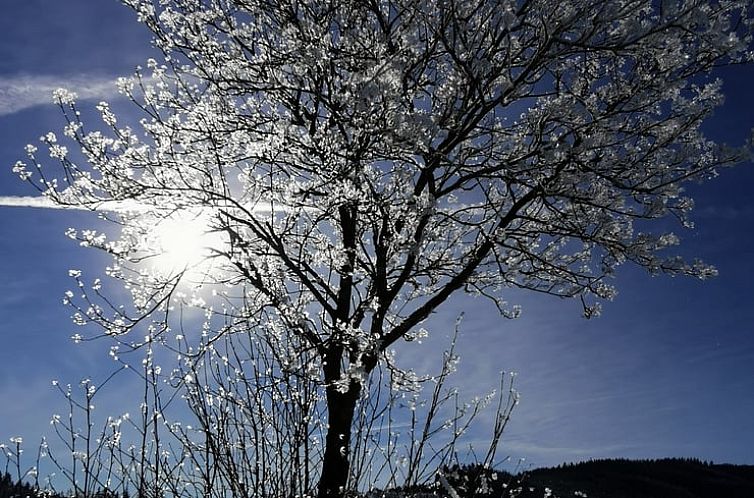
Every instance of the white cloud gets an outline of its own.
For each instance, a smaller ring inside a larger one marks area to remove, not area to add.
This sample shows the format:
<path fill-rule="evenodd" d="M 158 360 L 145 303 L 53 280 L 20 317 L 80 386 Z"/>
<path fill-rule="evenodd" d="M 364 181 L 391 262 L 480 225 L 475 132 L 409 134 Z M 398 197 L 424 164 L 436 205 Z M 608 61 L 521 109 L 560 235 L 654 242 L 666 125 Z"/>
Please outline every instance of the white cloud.
<path fill-rule="evenodd" d="M 52 93 L 56 88 L 64 88 L 77 94 L 79 100 L 96 99 L 108 100 L 119 96 L 116 83 L 117 79 L 84 75 L 72 78 L 62 78 L 53 76 L 31 75 L 9 77 L 0 77 L 0 116 L 12 114 L 27 108 L 39 105 L 49 105 L 53 104 Z"/>

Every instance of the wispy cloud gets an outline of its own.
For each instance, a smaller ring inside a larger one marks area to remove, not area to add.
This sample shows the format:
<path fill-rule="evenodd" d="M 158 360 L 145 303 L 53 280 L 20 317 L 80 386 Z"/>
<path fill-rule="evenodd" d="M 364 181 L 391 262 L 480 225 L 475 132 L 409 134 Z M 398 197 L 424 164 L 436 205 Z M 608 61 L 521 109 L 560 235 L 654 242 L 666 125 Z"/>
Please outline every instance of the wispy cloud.
<path fill-rule="evenodd" d="M 622 444 L 585 446 L 563 446 L 542 444 L 532 440 L 512 440 L 508 438 L 505 442 L 505 450 L 514 455 L 522 455 L 536 467 L 554 465 L 568 461 L 574 462 L 592 458 L 607 458 L 630 455 L 641 449 L 639 445 L 626 443 Z"/>
<path fill-rule="evenodd" d="M 110 99 L 119 96 L 116 84 L 117 79 L 86 75 L 70 78 L 62 78 L 53 76 L 35 75 L 23 75 L 10 77 L 0 77 L 0 116 L 12 114 L 25 109 L 39 105 L 52 104 L 52 92 L 58 88 L 64 88 L 76 93 L 80 100 L 97 99 Z"/>

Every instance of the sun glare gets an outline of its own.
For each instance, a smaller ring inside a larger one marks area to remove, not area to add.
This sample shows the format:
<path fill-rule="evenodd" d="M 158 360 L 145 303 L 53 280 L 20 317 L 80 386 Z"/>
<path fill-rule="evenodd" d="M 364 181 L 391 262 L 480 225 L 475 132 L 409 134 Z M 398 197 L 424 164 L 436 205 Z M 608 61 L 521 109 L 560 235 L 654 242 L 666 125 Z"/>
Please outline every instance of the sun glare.
<path fill-rule="evenodd" d="M 211 262 L 212 250 L 220 248 L 223 243 L 221 235 L 211 229 L 209 216 L 201 214 L 183 213 L 176 213 L 162 220 L 154 229 L 154 248 L 158 254 L 153 261 L 154 268 L 167 274 L 185 273 L 195 277 L 205 274 L 212 266 Z"/>

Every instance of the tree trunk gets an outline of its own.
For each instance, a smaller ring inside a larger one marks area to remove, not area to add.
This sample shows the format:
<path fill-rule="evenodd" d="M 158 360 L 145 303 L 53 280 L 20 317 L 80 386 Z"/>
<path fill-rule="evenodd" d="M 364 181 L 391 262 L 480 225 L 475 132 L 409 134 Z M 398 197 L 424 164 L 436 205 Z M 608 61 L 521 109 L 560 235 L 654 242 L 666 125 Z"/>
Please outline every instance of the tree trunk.
<path fill-rule="evenodd" d="M 350 461 L 349 454 L 350 446 L 351 428 L 356 405 L 360 392 L 360 384 L 352 381 L 347 392 L 343 393 L 337 391 L 333 385 L 328 385 L 326 389 L 328 416 L 328 428 L 326 438 L 324 455 L 318 493 L 318 498 L 326 498 L 341 497 L 345 491 L 349 472 Z"/>

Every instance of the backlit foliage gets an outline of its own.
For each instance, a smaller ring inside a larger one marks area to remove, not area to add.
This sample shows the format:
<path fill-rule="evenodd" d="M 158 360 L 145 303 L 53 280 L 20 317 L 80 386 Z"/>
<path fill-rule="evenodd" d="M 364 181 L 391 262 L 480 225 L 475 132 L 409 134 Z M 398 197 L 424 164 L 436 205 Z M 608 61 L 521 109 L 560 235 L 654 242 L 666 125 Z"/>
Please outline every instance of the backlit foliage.
<path fill-rule="evenodd" d="M 123 0 L 149 28 L 164 56 L 119 84 L 142 114 L 138 128 L 124 125 L 105 102 L 97 106 L 102 122 L 99 131 L 83 125 L 72 93 L 60 91 L 55 96 L 67 120 L 62 139 L 50 132 L 41 140 L 63 171 L 53 175 L 35 146 L 28 147 L 30 160 L 14 169 L 57 203 L 100 210 L 121 226 L 114 239 L 93 231 L 71 231 L 71 236 L 113 254 L 109 276 L 122 282 L 133 298 L 129 306 L 109 300 L 97 282 L 92 290 L 75 274 L 85 297 L 75 300 L 77 324 L 96 324 L 125 349 L 163 345 L 178 354 L 179 364 L 169 376 L 207 426 L 204 435 L 240 445 L 246 418 L 256 410 L 259 424 L 280 399 L 296 400 L 274 427 L 289 427 L 283 448 L 309 438 L 316 418 L 322 452 L 307 455 L 313 470 L 286 492 L 309 492 L 317 475 L 322 497 L 358 484 L 348 463 L 367 434 L 350 432 L 373 391 L 373 377 L 385 367 L 404 388 L 419 381 L 391 360 L 397 341 L 426 333 L 417 327 L 457 291 L 490 297 L 503 316 L 516 317 L 519 308 L 506 302 L 506 290 L 518 288 L 580 300 L 588 317 L 616 293 L 609 280 L 618 266 L 629 261 L 653 272 L 710 277 L 715 270 L 698 261 L 686 261 L 667 251 L 679 242 L 663 218 L 688 226 L 692 201 L 684 195 L 683 182 L 705 179 L 745 157 L 746 151 L 719 146 L 700 133 L 700 125 L 722 99 L 714 67 L 751 60 L 751 6 L 747 0 L 522 0 L 518 1 L 456 0 Z M 208 235 L 206 246 L 178 264 L 160 264 L 160 229 L 187 216 Z M 214 456 L 227 482 L 240 482 L 234 470 L 254 464 L 244 446 Z M 224 421 L 216 421 L 216 400 L 231 401 Z M 83 162 L 70 158 L 71 141 L 83 152 Z M 248 390 L 255 386 L 270 399 L 260 400 Z"/>

